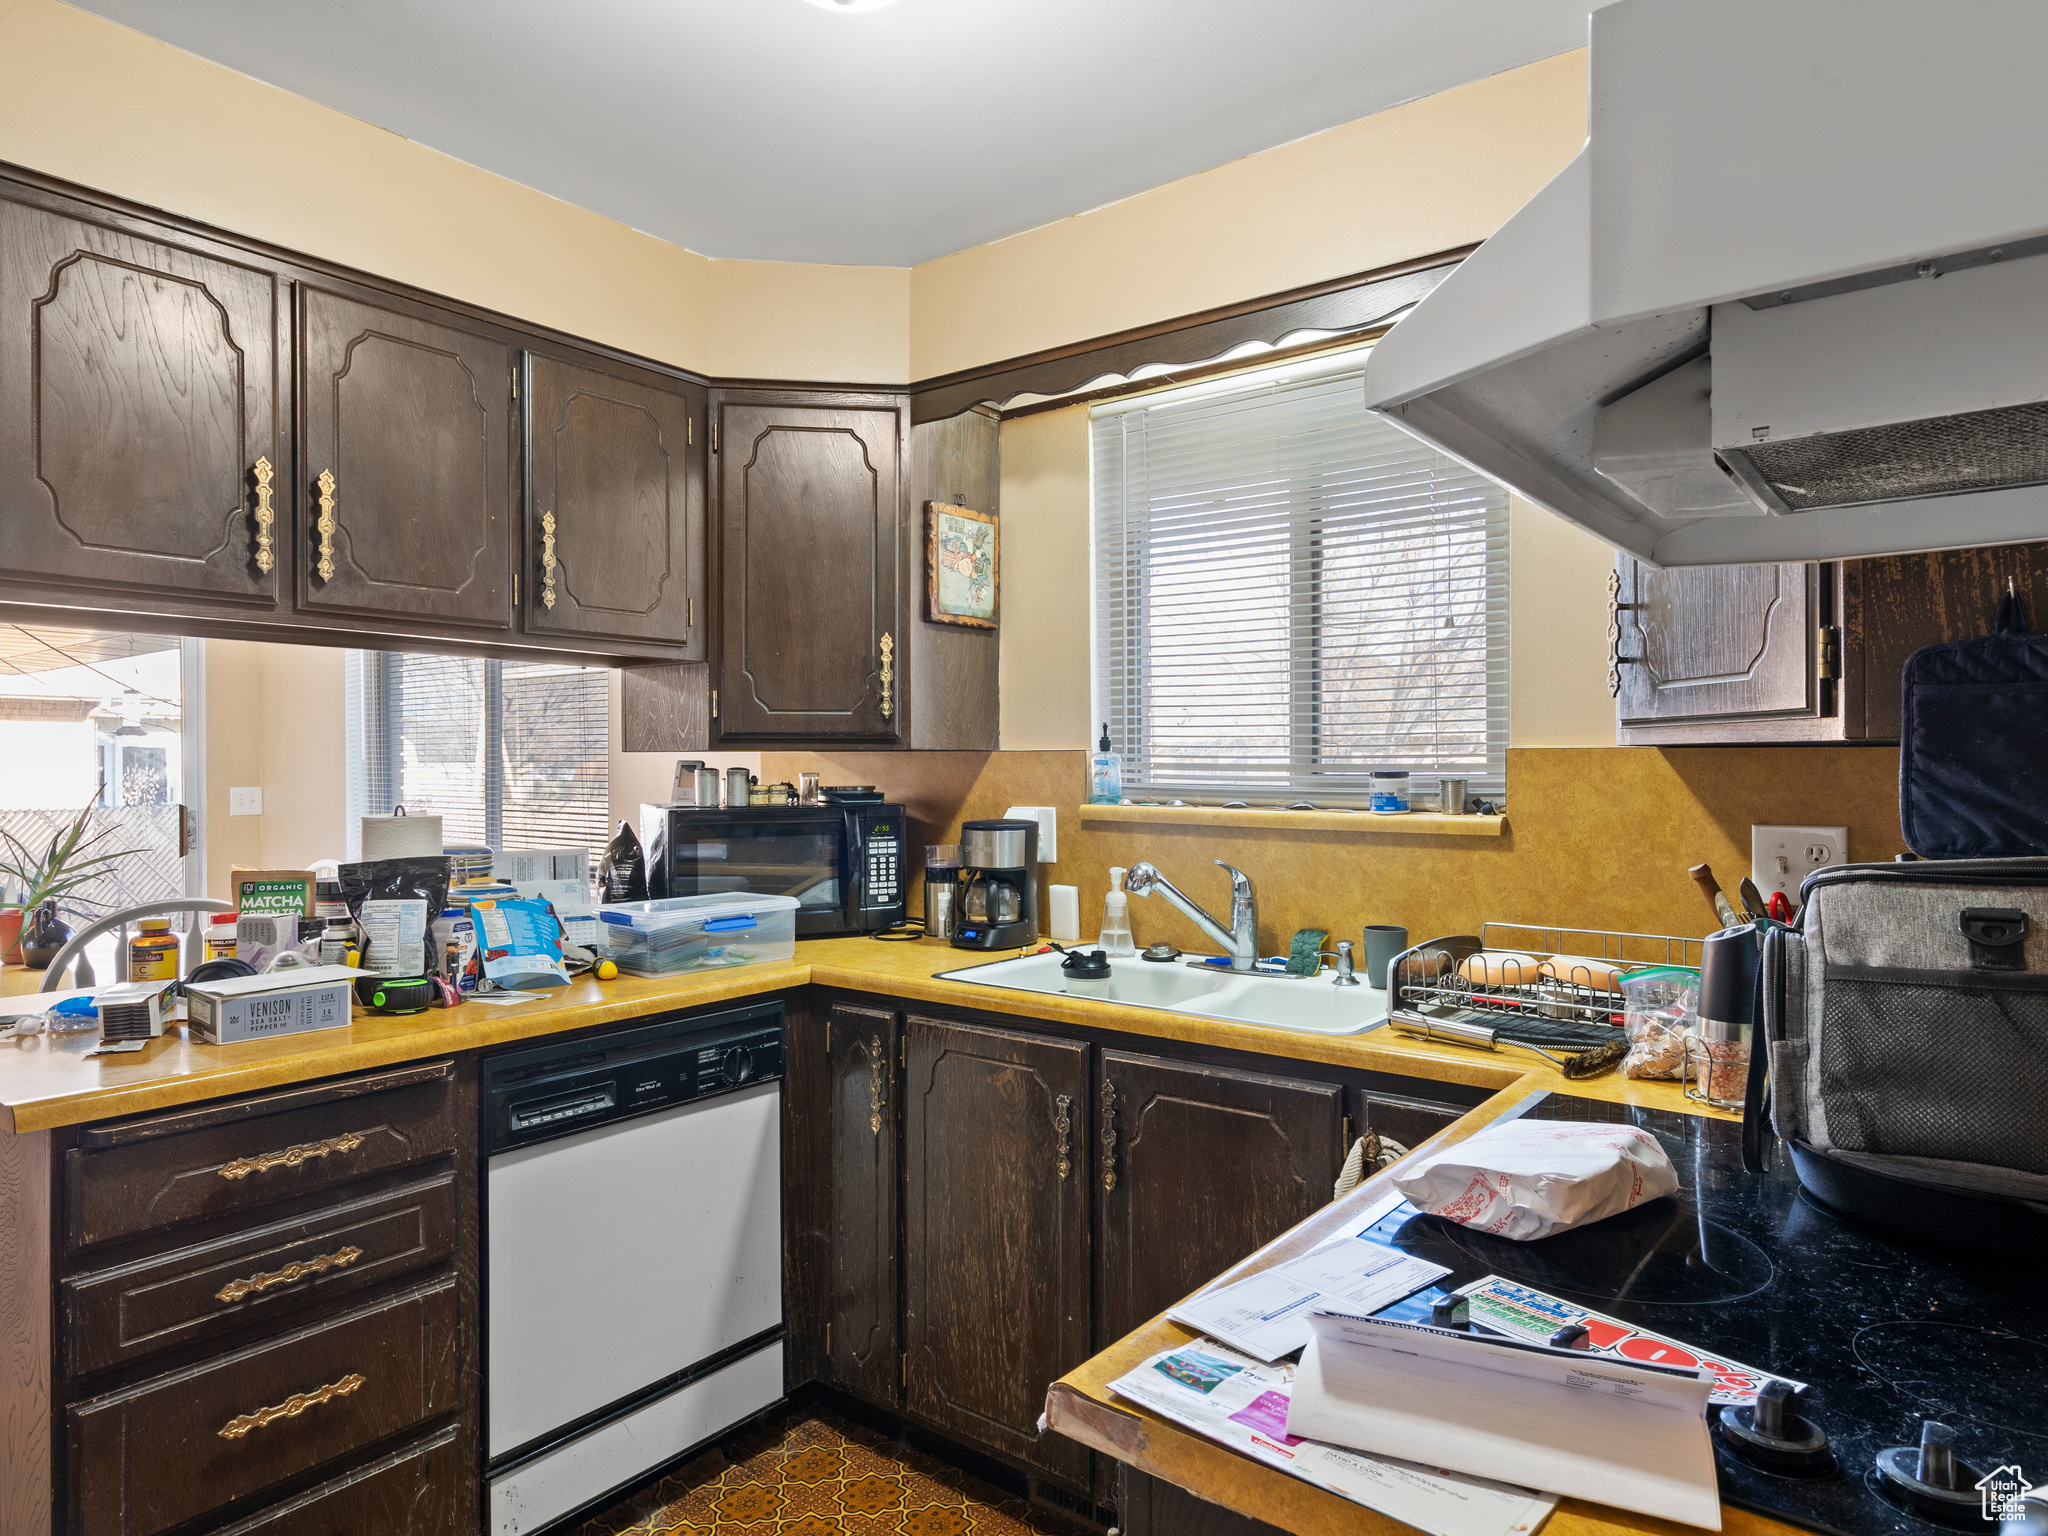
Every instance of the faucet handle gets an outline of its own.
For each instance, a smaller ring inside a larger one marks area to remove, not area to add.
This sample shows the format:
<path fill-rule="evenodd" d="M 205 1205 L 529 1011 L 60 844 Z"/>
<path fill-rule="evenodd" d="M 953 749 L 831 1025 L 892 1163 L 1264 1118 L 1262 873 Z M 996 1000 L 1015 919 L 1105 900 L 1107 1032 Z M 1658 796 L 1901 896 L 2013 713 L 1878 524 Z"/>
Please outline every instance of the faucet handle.
<path fill-rule="evenodd" d="M 1242 872 L 1221 859 L 1214 859 L 1213 864 L 1224 869 L 1232 876 L 1233 895 L 1251 895 L 1252 885 L 1250 878 Z"/>

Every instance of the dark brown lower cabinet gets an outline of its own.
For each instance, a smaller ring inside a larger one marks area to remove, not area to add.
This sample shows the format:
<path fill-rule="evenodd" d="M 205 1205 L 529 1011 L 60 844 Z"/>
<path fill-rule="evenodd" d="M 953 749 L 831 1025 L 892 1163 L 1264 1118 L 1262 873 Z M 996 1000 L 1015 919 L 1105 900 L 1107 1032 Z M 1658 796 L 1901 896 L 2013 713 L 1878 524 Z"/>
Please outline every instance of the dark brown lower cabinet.
<path fill-rule="evenodd" d="M 469 1536 L 461 1529 L 456 1488 L 464 1474 L 459 1430 L 452 1425 L 434 1435 L 218 1532 L 217 1536 L 349 1536 Z"/>
<path fill-rule="evenodd" d="M 898 1134 L 896 1073 L 898 1029 L 895 1013 L 841 1004 L 831 1007 L 827 1017 L 826 1059 L 830 1082 L 829 1307 L 825 1341 L 829 1378 L 836 1384 L 892 1407 L 900 1402 L 901 1371 L 897 1312 Z"/>
<path fill-rule="evenodd" d="M 1048 1385 L 1091 1354 L 1087 1115 L 1089 1046 L 1080 1042 L 911 1015 L 905 1022 L 907 1057 L 904 1092 L 904 1343 L 907 1379 L 905 1406 L 931 1423 L 1081 1488 L 1087 1485 L 1091 1454 L 1080 1444 L 1037 1429 Z"/>
<path fill-rule="evenodd" d="M 1125 1536 L 1285 1536 L 1280 1528 L 1207 1502 L 1173 1484 L 1118 1463 L 1118 1499 L 1120 1527 Z"/>
<path fill-rule="evenodd" d="M 1098 1094 L 1101 1168 L 1097 1201 L 1100 1282 L 1097 1342 L 1106 1347 L 1328 1203 L 1343 1157 L 1343 1086 L 1104 1050 Z"/>

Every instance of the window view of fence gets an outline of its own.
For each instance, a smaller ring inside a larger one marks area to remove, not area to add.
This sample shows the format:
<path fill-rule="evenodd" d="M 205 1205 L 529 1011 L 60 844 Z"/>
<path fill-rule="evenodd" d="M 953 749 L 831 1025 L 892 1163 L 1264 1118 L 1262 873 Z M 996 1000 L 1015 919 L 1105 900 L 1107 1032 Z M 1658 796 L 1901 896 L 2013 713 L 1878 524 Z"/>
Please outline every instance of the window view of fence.
<path fill-rule="evenodd" d="M 83 917 L 186 892 L 181 831 L 183 717 L 179 641 L 170 637 L 0 625 L 0 829 L 26 852 L 28 864 L 41 863 L 81 810 L 90 807 L 84 836 L 94 840 L 85 853 L 118 853 L 121 857 L 59 900 L 62 915 L 76 926 Z M 19 903 L 25 895 L 20 877 L 0 875 L 0 903 Z M 0 863 L 22 864 L 7 841 L 0 839 Z"/>

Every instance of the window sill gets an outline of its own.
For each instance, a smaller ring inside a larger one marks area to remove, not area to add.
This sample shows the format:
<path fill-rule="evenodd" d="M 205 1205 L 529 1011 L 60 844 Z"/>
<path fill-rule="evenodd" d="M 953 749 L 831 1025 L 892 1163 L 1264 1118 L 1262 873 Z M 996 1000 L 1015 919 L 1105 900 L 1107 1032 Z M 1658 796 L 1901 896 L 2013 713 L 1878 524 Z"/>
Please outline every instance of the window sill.
<path fill-rule="evenodd" d="M 1077 809 L 1082 825 L 1141 824 L 1215 827 L 1219 828 L 1303 830 L 1369 836 L 1421 836 L 1502 837 L 1507 829 L 1506 815 L 1447 815 L 1440 812 L 1412 812 L 1398 816 L 1352 811 L 1302 811 L 1194 806 L 1111 805 L 1083 804 Z"/>

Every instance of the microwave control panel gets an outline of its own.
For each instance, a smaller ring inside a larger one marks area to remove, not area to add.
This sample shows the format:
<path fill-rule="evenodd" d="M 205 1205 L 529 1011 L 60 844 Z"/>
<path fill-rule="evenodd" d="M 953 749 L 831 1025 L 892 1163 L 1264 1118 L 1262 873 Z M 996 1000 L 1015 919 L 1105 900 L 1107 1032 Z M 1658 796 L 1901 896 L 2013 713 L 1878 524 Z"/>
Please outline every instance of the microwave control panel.
<path fill-rule="evenodd" d="M 901 827 L 894 822 L 873 822 L 865 828 L 863 910 L 880 910 L 898 907 L 903 903 Z"/>

